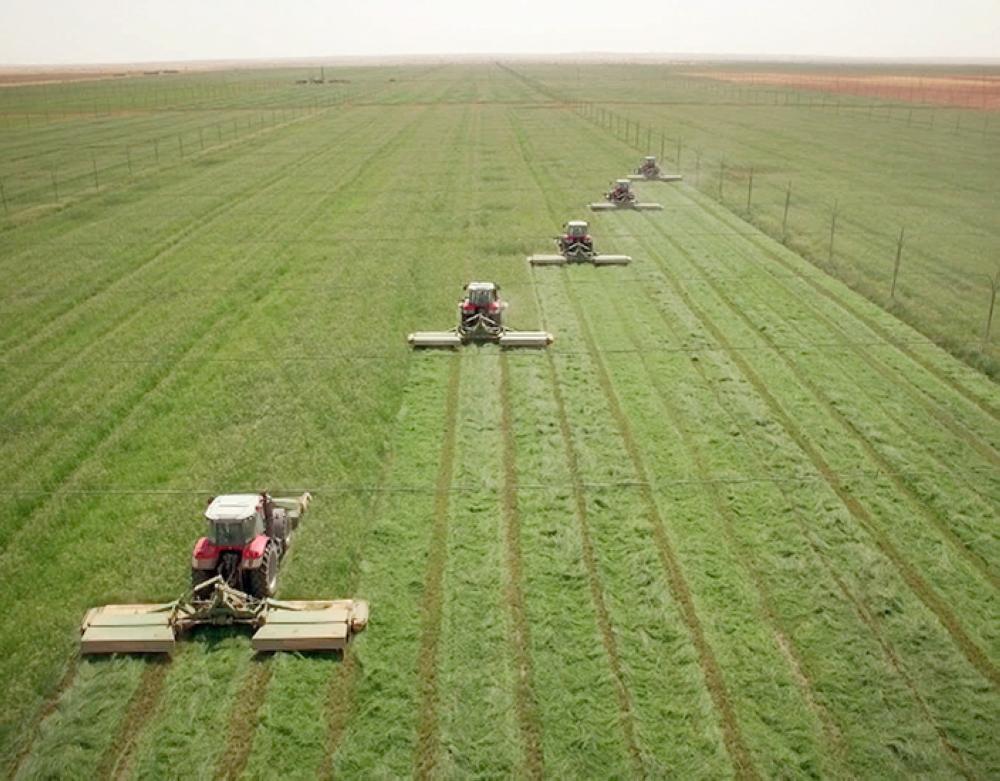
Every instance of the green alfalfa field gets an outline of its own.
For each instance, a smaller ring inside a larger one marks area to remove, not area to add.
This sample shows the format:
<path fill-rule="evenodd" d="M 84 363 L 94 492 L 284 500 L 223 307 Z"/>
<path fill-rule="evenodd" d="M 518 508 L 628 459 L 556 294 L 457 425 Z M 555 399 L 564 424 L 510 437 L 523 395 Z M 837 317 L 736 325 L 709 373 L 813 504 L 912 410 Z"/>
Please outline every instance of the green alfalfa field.
<path fill-rule="evenodd" d="M 774 204 L 716 191 L 682 141 L 684 183 L 636 185 L 662 212 L 589 215 L 585 207 L 664 135 L 666 167 L 677 166 L 675 121 L 737 146 L 776 138 L 767 151 L 802 188 L 820 170 L 823 191 L 847 204 L 858 186 L 849 161 L 905 147 L 913 167 L 952 184 L 916 188 L 898 165 L 867 177 L 865 220 L 905 207 L 932 237 L 936 221 L 962 222 L 996 252 L 997 139 L 981 111 L 959 125 L 894 122 L 881 102 L 871 112 L 819 107 L 812 93 L 727 92 L 669 68 L 505 64 L 329 69 L 335 84 L 295 84 L 307 74 L 292 69 L 186 74 L 4 89 L 0 96 L 1 431 L 0 756 L 13 777 L 892 777 L 995 777 L 1000 771 L 1000 391 L 988 375 L 993 347 L 982 331 L 982 290 L 942 284 L 905 255 L 894 314 L 847 269 L 891 270 L 893 245 L 863 244 L 847 219 L 833 268 L 816 259 L 811 212 L 793 210 L 784 244 L 775 234 Z M 282 598 L 364 597 L 373 618 L 343 658 L 288 654 L 254 657 L 243 631 L 198 631 L 171 660 L 78 657 L 78 621 L 96 603 L 170 600 L 184 591 L 204 500 L 214 493 L 267 488 L 316 496 L 281 573 Z M 409 351 L 408 331 L 451 327 L 462 285 L 473 278 L 501 284 L 512 325 L 556 334 L 548 352 L 502 352 L 491 346 L 442 353 Z M 532 268 L 525 263 L 571 218 L 589 218 L 599 249 L 633 256 L 627 268 Z M 640 122 L 635 136 L 612 125 L 600 109 Z"/>

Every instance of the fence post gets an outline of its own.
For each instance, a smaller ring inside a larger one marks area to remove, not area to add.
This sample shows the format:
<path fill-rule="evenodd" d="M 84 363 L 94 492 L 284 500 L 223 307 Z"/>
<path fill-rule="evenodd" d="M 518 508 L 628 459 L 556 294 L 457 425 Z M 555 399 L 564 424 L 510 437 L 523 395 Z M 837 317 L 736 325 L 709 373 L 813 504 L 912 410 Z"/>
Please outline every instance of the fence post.
<path fill-rule="evenodd" d="M 897 243 L 896 253 L 890 292 L 890 299 L 894 299 L 894 297 L 899 269 L 901 261 L 901 254 L 903 246 L 904 236 L 904 228 L 901 227 Z"/>
<path fill-rule="evenodd" d="M 792 182 L 789 180 L 786 191 L 786 196 L 784 206 L 782 225 L 782 242 L 783 244 L 787 242 L 787 223 L 792 187 Z"/>
<path fill-rule="evenodd" d="M 828 257 L 828 263 L 833 264 L 835 232 L 839 205 L 839 201 L 835 200 L 831 218 L 831 224 Z"/>
<path fill-rule="evenodd" d="M 748 188 L 747 205 L 747 209 L 748 213 L 751 212 L 752 206 L 753 178 L 754 169 L 752 165 L 749 171 Z"/>
<path fill-rule="evenodd" d="M 991 327 L 994 313 L 995 303 L 997 292 L 1000 287 L 1000 270 L 996 275 L 990 278 L 990 288 L 991 288 L 989 308 L 984 333 L 983 344 L 984 348 L 989 343 Z"/>
<path fill-rule="evenodd" d="M 665 138 L 663 131 L 661 129 L 659 160 L 662 164 L 664 158 L 664 154 Z"/>
<path fill-rule="evenodd" d="M 2 203 L 5 215 L 9 215 L 9 210 L 8 203 L 5 192 L 4 184 L 2 179 L 0 179 L 0 200 Z"/>
<path fill-rule="evenodd" d="M 92 157 L 93 175 L 94 179 L 95 191 L 99 191 L 99 186 L 98 171 L 96 163 L 96 158 L 93 154 Z"/>
<path fill-rule="evenodd" d="M 126 144 L 126 149 L 127 165 L 130 179 L 133 175 L 133 169 L 132 160 L 130 152 L 130 146 Z"/>
<path fill-rule="evenodd" d="M 678 137 L 676 148 L 676 167 L 678 172 L 680 171 L 683 140 L 682 137 Z"/>

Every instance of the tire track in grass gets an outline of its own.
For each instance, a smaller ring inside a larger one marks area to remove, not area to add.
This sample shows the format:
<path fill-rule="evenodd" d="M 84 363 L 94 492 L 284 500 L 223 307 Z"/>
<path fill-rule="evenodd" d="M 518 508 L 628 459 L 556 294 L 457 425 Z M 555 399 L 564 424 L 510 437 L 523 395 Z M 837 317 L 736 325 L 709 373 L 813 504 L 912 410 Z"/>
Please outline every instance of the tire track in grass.
<path fill-rule="evenodd" d="M 766 329 L 758 327 L 750 317 L 695 259 L 693 255 L 659 225 L 653 225 L 669 244 L 682 254 L 714 293 L 746 327 L 766 341 L 779 360 L 783 362 L 792 374 L 813 396 L 821 408 L 828 410 L 831 416 L 878 466 L 886 472 L 908 501 L 911 511 L 925 519 L 930 527 L 937 530 L 941 538 L 989 584 L 995 586 L 997 581 L 985 561 L 968 548 L 949 526 L 947 519 L 940 519 L 915 493 L 911 493 L 904 479 L 896 473 L 895 467 L 880 454 L 850 419 L 835 408 L 825 393 L 796 363 L 785 350 L 777 350 L 777 344 Z M 654 248 L 645 242 L 653 257 L 660 257 Z M 979 589 L 985 585 L 977 576 L 975 584 Z"/>
<path fill-rule="evenodd" d="M 703 627 L 694 605 L 693 597 L 667 532 L 650 486 L 649 475 L 631 427 L 613 387 L 608 370 L 571 286 L 567 285 L 568 297 L 589 354 L 597 372 L 598 381 L 609 407 L 638 480 L 638 490 L 642 496 L 658 553 L 672 593 L 679 606 L 682 617 L 697 651 L 705 681 L 720 718 L 724 741 L 730 756 L 735 774 L 742 778 L 755 778 L 759 777 L 739 726 L 722 672 L 714 653 L 705 636 Z"/>
<path fill-rule="evenodd" d="M 137 735 L 141 734 L 145 726 L 156 714 L 171 661 L 171 658 L 144 660 L 145 666 L 139 685 L 131 698 L 124 718 L 119 722 L 114 741 L 105 751 L 98 766 L 96 778 L 125 778 L 131 774 Z"/>
<path fill-rule="evenodd" d="M 942 370 L 934 363 L 923 357 L 875 319 L 847 302 L 845 298 L 819 282 L 813 274 L 806 273 L 794 263 L 783 257 L 771 244 L 771 240 L 762 236 L 746 235 L 747 240 L 764 256 L 780 265 L 821 295 L 832 302 L 842 311 L 865 324 L 869 329 L 908 358 L 990 417 L 996 422 L 1000 422 L 1000 409 Z M 707 211 L 703 196 L 696 198 L 685 188 L 682 193 L 691 201 Z M 743 225 L 749 224 L 728 213 L 728 221 L 736 220 Z M 831 276 L 830 282 L 840 282 Z M 968 368 L 964 363 L 962 368 Z"/>
<path fill-rule="evenodd" d="M 851 305 L 845 298 L 826 285 L 845 285 L 840 280 L 824 273 L 813 264 L 796 254 L 796 259 L 815 273 L 808 273 L 787 257 L 791 250 L 776 250 L 773 241 L 765 236 L 749 234 L 745 237 L 764 256 L 776 262 L 835 304 L 840 309 L 865 324 L 871 331 L 953 391 L 996 421 L 1000 423 L 1000 408 L 980 394 L 954 378 L 932 361 L 923 357 L 903 340 L 895 337 L 890 329 L 878 322 L 876 318 Z M 708 213 L 728 227 L 739 229 L 749 226 L 758 231 L 755 226 L 694 188 L 684 185 L 671 190 Z M 605 148 L 613 148 L 616 155 L 626 146 L 620 140 L 603 134 L 589 122 L 580 119 L 581 127 Z M 959 367 L 969 376 L 981 381 L 984 388 L 993 386 L 988 379 L 964 363 L 958 363 Z M 884 309 L 879 313 L 892 318 Z M 764 269 L 772 273 L 765 264 Z"/>
<path fill-rule="evenodd" d="M 848 349 L 858 358 L 895 388 L 901 388 L 908 396 L 955 436 L 972 448 L 994 466 L 1000 466 L 1000 455 L 994 445 L 978 436 L 943 407 L 942 403 L 920 387 L 913 384 L 912 379 L 904 375 L 897 369 L 890 369 L 873 359 L 869 351 L 858 345 L 838 324 L 815 305 L 806 303 L 813 317 L 833 333 L 839 335 Z M 805 301 L 788 289 L 787 281 L 768 274 L 775 287 L 800 302 Z M 669 237 L 664 229 L 656 221 L 651 221 L 657 231 L 676 244 L 676 239 Z M 772 250 L 767 250 L 768 257 L 775 257 L 776 253 Z M 753 245 L 756 237 L 747 235 Z M 732 239 L 726 239 L 737 250 Z"/>
<path fill-rule="evenodd" d="M 584 487 L 561 388 L 556 371 L 555 359 L 551 350 L 546 350 L 546 364 L 556 408 L 561 438 L 571 480 L 576 518 L 581 540 L 582 556 L 587 576 L 588 586 L 595 611 L 602 642 L 612 676 L 619 714 L 619 722 L 636 777 L 645 777 L 646 773 L 635 731 L 635 718 L 629 690 L 626 684 L 619 650 L 605 598 L 592 538 Z M 532 271 L 532 288 L 539 314 L 543 310 L 535 278 Z M 550 327 L 542 314 L 542 328 L 547 331 Z"/>
<path fill-rule="evenodd" d="M 225 734 L 225 748 L 217 760 L 215 774 L 216 778 L 231 781 L 240 778 L 247 765 L 252 746 L 251 737 L 256 729 L 259 709 L 263 703 L 272 672 L 271 656 L 263 658 L 256 657 L 252 660 L 232 705 Z"/>
<path fill-rule="evenodd" d="M 719 717 L 723 740 L 736 776 L 743 778 L 755 778 L 759 777 L 736 719 L 722 673 L 711 647 L 707 641 L 689 588 L 670 541 L 651 490 L 647 472 L 629 423 L 611 384 L 606 365 L 601 357 L 589 327 L 584 319 L 576 298 L 570 295 L 569 300 L 603 393 L 638 482 L 638 490 L 647 509 L 647 516 L 655 547 L 670 590 L 692 642 L 706 687 Z M 555 219 L 557 213 L 539 179 L 539 174 L 530 164 L 526 151 L 523 130 L 517 125 L 516 130 L 522 158 L 545 202 L 550 215 Z M 539 310 L 544 322 L 545 316 L 539 300 Z"/>
<path fill-rule="evenodd" d="M 662 409 L 676 431 L 695 468 L 695 472 L 703 483 L 718 517 L 722 519 L 723 536 L 728 546 L 733 550 L 755 589 L 762 616 L 770 626 L 770 631 L 776 646 L 785 660 L 807 706 L 819 723 L 838 763 L 843 765 L 845 749 L 840 727 L 824 704 L 817 700 L 815 691 L 816 687 L 800 654 L 779 620 L 773 596 L 764 579 L 754 551 L 740 542 L 733 528 L 740 522 L 721 494 L 718 481 L 713 480 L 712 471 L 706 462 L 705 454 L 683 422 L 684 415 L 662 386 L 661 382 L 649 364 L 630 317 L 616 298 L 609 298 L 617 318 L 621 322 L 628 340 L 636 352 Z M 832 768 L 827 768 L 824 774 L 829 774 Z"/>
<path fill-rule="evenodd" d="M 538 706 L 534 692 L 528 623 L 523 590 L 523 568 L 521 556 L 521 523 L 517 500 L 517 483 L 516 448 L 513 433 L 510 398 L 510 373 L 506 354 L 500 354 L 501 431 L 503 440 L 503 481 L 502 502 L 505 530 L 505 542 L 507 561 L 507 581 L 505 590 L 510 609 L 512 642 L 514 650 L 516 679 L 515 684 L 516 706 L 524 746 L 526 766 L 523 773 L 530 778 L 542 778 L 545 774 Z"/>
<path fill-rule="evenodd" d="M 818 383 L 810 378 L 807 372 L 783 350 L 778 350 L 776 342 L 767 330 L 756 327 L 744 311 L 736 309 L 731 298 L 713 285 L 713 289 L 737 314 L 749 327 L 754 328 L 771 347 L 782 362 L 801 384 L 807 388 L 822 408 L 834 419 L 855 439 L 870 459 L 878 465 L 879 472 L 885 474 L 903 497 L 914 514 L 922 516 L 929 525 L 935 528 L 944 540 L 996 590 L 1000 590 L 1000 575 L 993 571 L 991 563 L 975 550 L 952 529 L 950 519 L 920 496 L 904 473 L 900 472 L 871 442 L 850 416 L 834 404 Z M 865 388 L 859 387 L 859 392 L 864 392 Z"/>
<path fill-rule="evenodd" d="M 323 759 L 317 770 L 317 777 L 323 779 L 332 778 L 334 758 L 341 742 L 354 706 L 354 695 L 356 690 L 358 667 L 354 654 L 347 653 L 329 682 L 326 706 L 327 729 L 328 737 Z M 376 519 L 384 509 L 387 491 L 382 490 L 388 482 L 395 463 L 395 451 L 390 449 L 384 462 L 368 516 Z M 360 561 L 352 571 L 348 593 L 353 593 L 357 587 L 360 574 Z M 407 385 L 405 379 L 401 386 Z"/>
<path fill-rule="evenodd" d="M 348 653 L 342 664 L 338 666 L 329 683 L 327 703 L 325 708 L 327 716 L 327 743 L 322 760 L 318 767 L 317 778 L 332 778 L 334 773 L 334 762 L 354 710 L 357 687 L 362 665 L 356 659 L 356 655 Z M 388 483 L 396 463 L 396 448 L 390 448 L 383 463 L 377 484 L 379 488 L 373 495 L 370 509 L 365 515 L 376 520 L 384 510 L 389 492 L 379 490 Z M 353 593 L 360 579 L 361 560 L 357 560 L 357 565 L 351 572 L 349 589 Z M 414 362 L 410 359 L 406 364 L 406 378 L 400 386 L 405 389 Z M 396 410 L 397 416 L 405 401 L 405 394 L 400 392 L 399 405 Z M 410 273 L 416 273 L 418 261 L 414 260 L 410 266 Z M 415 251 L 412 256 L 417 259 L 420 253 Z M 455 132 L 463 132 L 460 126 Z M 412 216 L 418 214 L 411 211 Z"/>
<path fill-rule="evenodd" d="M 844 602 L 849 605 L 863 627 L 874 637 L 888 664 L 903 683 L 917 705 L 923 718 L 934 730 L 943 748 L 960 772 L 967 778 L 973 777 L 961 753 L 952 742 L 946 730 L 934 716 L 926 700 L 917 688 L 914 680 L 902 664 L 897 651 L 868 608 L 858 596 L 847 584 L 825 551 L 825 547 L 816 536 L 815 532 L 798 507 L 793 504 L 791 515 L 803 538 Z M 740 432 L 742 440 L 762 473 L 773 474 L 758 440 L 746 427 L 731 405 L 726 402 L 718 387 L 718 383 L 710 378 L 701 361 L 691 361 L 705 388 L 711 388 L 718 405 L 727 415 Z M 668 317 L 663 307 L 653 297 L 645 287 L 644 292 L 658 314 L 660 321 L 678 344 L 681 340 L 681 335 L 676 325 Z"/>
<path fill-rule="evenodd" d="M 810 459 L 816 469 L 850 513 L 875 542 L 884 555 L 893 563 L 908 586 L 937 617 L 970 663 L 987 679 L 996 686 L 1000 686 L 1000 672 L 981 648 L 973 641 L 951 609 L 893 543 L 890 537 L 879 526 L 865 506 L 855 497 L 819 451 L 809 440 L 799 426 L 769 390 L 767 385 L 738 350 L 734 349 L 720 329 L 694 302 L 667 265 L 660 260 L 658 264 L 678 297 L 720 345 L 725 348 L 746 378 L 765 401 L 787 433 Z"/>
<path fill-rule="evenodd" d="M 415 775 L 420 778 L 434 778 L 438 756 L 437 690 L 438 650 L 442 617 L 443 591 L 442 587 L 447 554 L 447 537 L 450 507 L 450 491 L 453 473 L 461 372 L 460 356 L 452 356 L 446 399 L 446 418 L 438 474 L 435 486 L 434 515 L 422 601 L 424 608 L 421 624 L 421 638 L 418 665 L 421 702 L 414 767 Z"/>
<path fill-rule="evenodd" d="M 10 777 L 16 776 L 18 772 L 30 755 L 42 723 L 57 709 L 59 702 L 71 686 L 76 676 L 79 663 L 79 655 L 75 655 L 70 661 L 62 677 L 47 699 L 34 717 L 30 719 L 31 726 L 23 733 L 27 736 L 20 747 L 14 750 L 8 763 L 8 773 Z"/>
<path fill-rule="evenodd" d="M 861 447 L 868 456 L 889 479 L 906 500 L 912 512 L 923 517 L 951 546 L 956 553 L 960 556 L 996 589 L 1000 589 L 1000 578 L 986 559 L 971 547 L 952 529 L 950 519 L 923 499 L 905 475 L 874 446 L 853 420 L 833 403 L 827 394 L 792 357 L 789 351 L 782 349 L 768 329 L 758 325 L 750 317 L 695 259 L 692 253 L 658 224 L 654 223 L 655 228 L 667 242 L 683 255 L 715 293 L 751 331 L 766 342 L 773 352 L 804 387 L 808 389 L 816 400 Z M 864 359 L 867 364 L 873 365 L 872 357 L 852 344 L 853 351 Z M 781 313 L 774 303 L 765 299 L 763 303 L 780 317 Z M 827 326 L 839 333 L 849 342 L 848 336 L 827 320 Z M 647 242 L 643 242 L 655 256 L 656 250 Z M 858 386 L 859 392 L 865 392 L 865 387 Z M 885 416 L 895 420 L 887 411 Z M 827 319 L 817 313 L 818 318 Z M 960 441 L 967 441 L 959 436 Z"/>

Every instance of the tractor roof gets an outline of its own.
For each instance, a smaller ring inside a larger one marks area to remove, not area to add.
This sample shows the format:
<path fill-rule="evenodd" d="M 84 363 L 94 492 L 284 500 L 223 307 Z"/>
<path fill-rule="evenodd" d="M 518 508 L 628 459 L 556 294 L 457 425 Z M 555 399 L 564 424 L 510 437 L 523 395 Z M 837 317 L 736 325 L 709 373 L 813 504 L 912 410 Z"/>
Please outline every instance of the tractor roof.
<path fill-rule="evenodd" d="M 566 223 L 567 227 L 584 227 L 584 228 L 588 227 L 588 222 L 583 220 L 573 220 Z"/>
<path fill-rule="evenodd" d="M 261 501 L 260 494 L 237 494 L 235 495 L 223 495 L 215 497 L 205 511 L 205 515 L 208 520 L 215 521 L 241 520 L 247 518 L 255 513 Z"/>
<path fill-rule="evenodd" d="M 469 282 L 466 287 L 470 292 L 476 290 L 492 290 L 496 288 L 495 283 L 489 282 Z"/>
<path fill-rule="evenodd" d="M 652 155 L 650 155 L 643 158 L 647 161 L 654 161 L 656 160 L 656 156 Z"/>
<path fill-rule="evenodd" d="M 630 180 L 626 179 L 618 179 L 617 181 L 616 179 L 616 184 L 621 185 L 627 186 L 630 184 Z"/>

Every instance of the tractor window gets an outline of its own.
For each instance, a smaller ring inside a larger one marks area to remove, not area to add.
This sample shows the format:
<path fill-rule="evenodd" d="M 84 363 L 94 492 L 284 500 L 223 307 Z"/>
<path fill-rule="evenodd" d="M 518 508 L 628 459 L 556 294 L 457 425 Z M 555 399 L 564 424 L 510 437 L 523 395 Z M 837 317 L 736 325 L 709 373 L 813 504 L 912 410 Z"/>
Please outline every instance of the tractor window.
<path fill-rule="evenodd" d="M 242 546 L 248 538 L 246 534 L 248 529 L 252 533 L 253 517 L 240 521 L 216 521 L 211 523 L 211 535 L 213 543 L 220 546 Z"/>
<path fill-rule="evenodd" d="M 470 302 L 479 306 L 488 305 L 493 300 L 492 291 L 493 290 L 480 288 L 478 289 L 469 289 L 468 296 Z"/>

